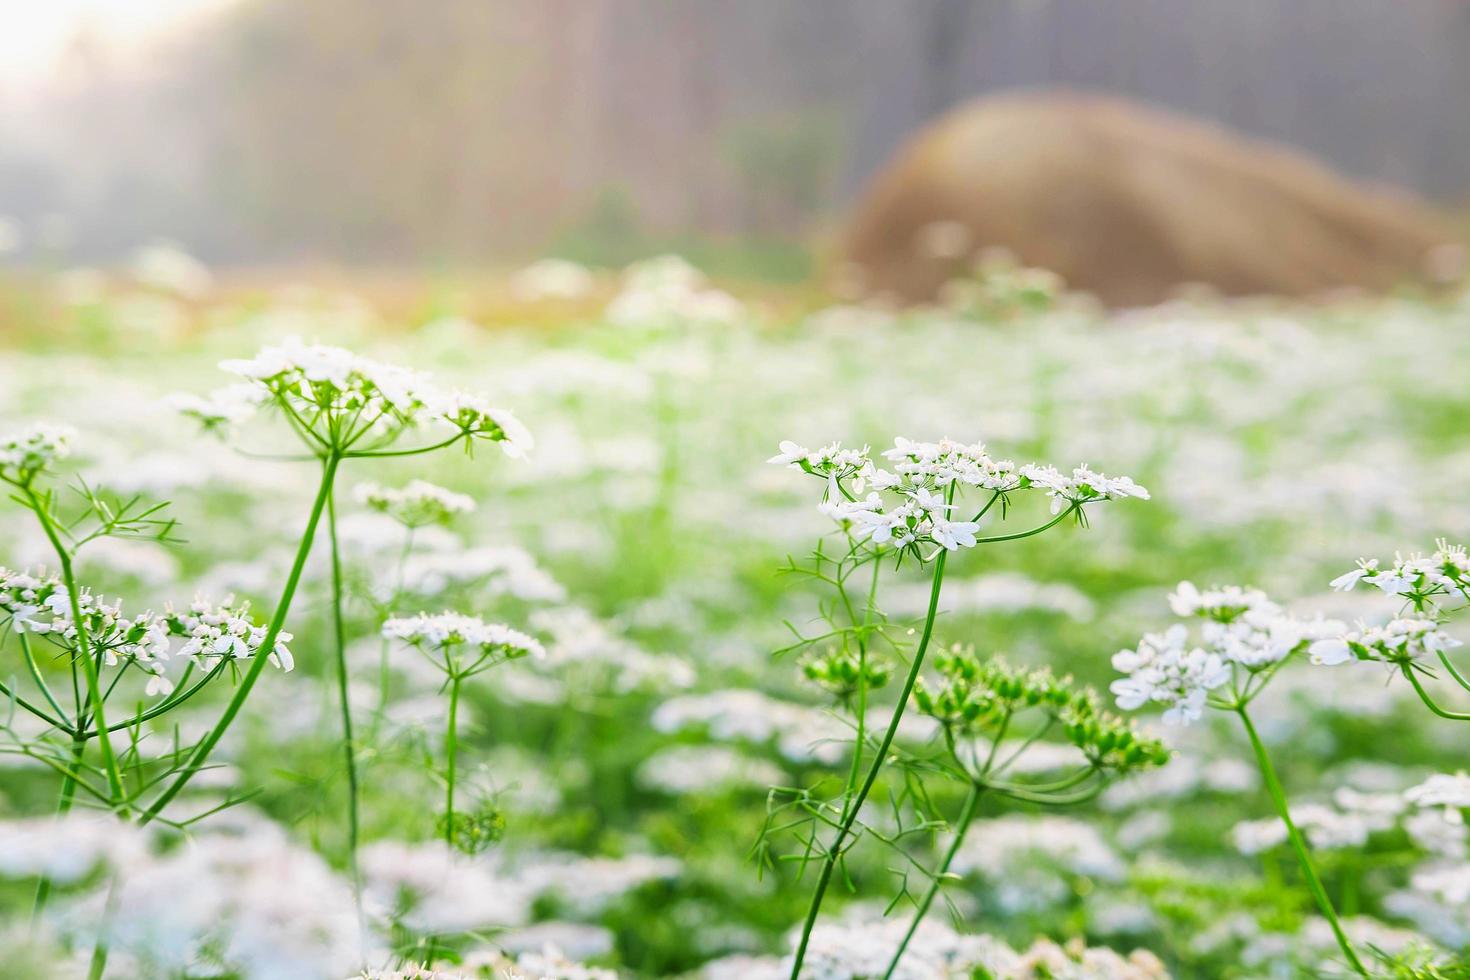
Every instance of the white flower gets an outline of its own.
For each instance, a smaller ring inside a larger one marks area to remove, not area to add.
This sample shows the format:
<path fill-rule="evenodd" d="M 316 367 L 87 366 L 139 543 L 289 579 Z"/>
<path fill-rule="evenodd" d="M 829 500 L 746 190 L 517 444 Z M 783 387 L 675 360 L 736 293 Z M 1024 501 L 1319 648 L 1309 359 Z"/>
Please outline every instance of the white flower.
<path fill-rule="evenodd" d="M 1335 850 L 1363 847 L 1373 829 L 1388 829 L 1374 824 L 1371 819 L 1362 814 L 1342 812 L 1320 804 L 1307 803 L 1291 806 L 1290 811 L 1293 820 L 1315 850 Z M 1256 821 L 1247 821 L 1236 824 L 1231 833 L 1233 843 L 1240 852 L 1247 855 L 1259 853 L 1284 843 L 1289 839 L 1286 826 L 1277 816 Z"/>
<path fill-rule="evenodd" d="M 1112 665 L 1129 676 L 1113 682 L 1110 687 L 1121 709 L 1134 710 L 1150 702 L 1168 705 L 1163 719 L 1169 723 L 1186 723 L 1200 718 L 1209 691 L 1228 682 L 1231 676 L 1230 666 L 1218 655 L 1199 648 L 1186 649 L 1188 634 L 1182 625 L 1175 625 L 1163 634 L 1146 634 L 1136 650 L 1123 650 L 1113 656 Z"/>
<path fill-rule="evenodd" d="M 593 286 L 593 275 L 583 266 L 567 260 L 549 258 L 538 261 L 516 273 L 510 280 L 510 290 L 515 297 L 524 301 L 533 301 L 543 299 L 574 299 L 587 293 Z"/>
<path fill-rule="evenodd" d="M 76 433 L 71 427 L 46 423 L 39 423 L 0 438 L 0 479 L 19 485 L 29 484 L 34 477 L 53 463 L 70 455 L 70 443 Z"/>
<path fill-rule="evenodd" d="M 767 461 L 772 464 L 788 466 L 831 479 L 845 479 L 861 473 L 872 466 L 867 446 L 860 450 L 843 448 L 840 443 L 834 442 L 813 452 L 788 440 L 779 444 L 779 453 Z"/>
<path fill-rule="evenodd" d="M 1463 546 L 1451 545 L 1443 538 L 1436 542 L 1437 551 L 1429 555 L 1396 556 L 1392 565 L 1384 570 L 1377 559 L 1360 559 L 1356 568 L 1332 580 L 1331 587 L 1339 591 L 1349 591 L 1361 582 L 1375 586 L 1385 594 L 1406 597 L 1419 607 L 1453 591 L 1470 599 L 1470 557 Z"/>
<path fill-rule="evenodd" d="M 1260 590 L 1232 586 L 1216 587 L 1206 591 L 1199 590 L 1190 582 L 1183 580 L 1169 598 L 1170 606 L 1175 614 L 1183 617 L 1200 616 L 1222 622 L 1230 622 L 1248 613 L 1276 613 L 1280 609 Z"/>
<path fill-rule="evenodd" d="M 934 519 L 932 523 L 931 536 L 935 542 L 951 552 L 961 547 L 975 547 L 977 542 L 976 533 L 979 528 L 979 523 L 968 521 L 951 521 Z"/>
<path fill-rule="evenodd" d="M 255 623 L 250 616 L 249 602 L 235 605 L 233 596 L 227 596 L 222 603 L 214 603 L 207 599 L 198 597 L 183 611 L 166 610 L 163 618 L 172 634 L 187 637 L 186 641 L 178 652 L 181 656 L 190 657 L 203 668 L 211 669 L 222 661 L 248 659 L 256 656 L 264 645 L 268 629 L 267 625 Z M 293 638 L 292 634 L 281 630 L 276 636 L 268 657 L 273 665 L 289 673 L 294 667 L 294 659 L 287 645 Z"/>
<path fill-rule="evenodd" d="M 256 386 L 246 383 L 220 386 L 207 396 L 201 396 L 188 393 L 176 393 L 166 399 L 166 406 L 200 423 L 206 430 L 221 429 L 240 424 L 246 421 L 255 413 L 266 397 L 266 393 Z"/>
<path fill-rule="evenodd" d="M 1405 664 L 1459 646 L 1460 642 L 1442 631 L 1434 620 L 1419 618 L 1400 618 L 1381 626 L 1359 625 L 1358 629 L 1315 641 L 1309 647 L 1312 663 L 1330 666 L 1340 664 L 1352 659 L 1380 661 L 1397 664 Z"/>
<path fill-rule="evenodd" d="M 451 425 L 465 438 L 497 442 L 508 456 L 521 458 L 535 445 L 530 433 L 511 412 L 492 406 L 479 396 L 438 388 L 425 373 L 379 362 L 330 345 L 308 344 L 293 337 L 279 345 L 264 347 L 254 358 L 225 360 L 220 367 L 243 378 L 259 399 L 277 402 L 309 441 L 338 441 L 381 449 L 409 427 L 428 422 Z M 176 404 L 208 425 L 240 420 L 249 399 L 227 388 L 230 394 L 209 399 L 178 398 Z"/>
<path fill-rule="evenodd" d="M 476 617 L 452 612 L 438 614 L 421 613 L 417 616 L 389 618 L 382 627 L 382 634 L 386 637 L 402 640 L 417 647 L 441 651 L 462 647 L 476 647 L 485 655 L 510 659 L 528 655 L 539 659 L 545 657 L 544 646 L 534 638 L 503 624 L 486 622 Z"/>
<path fill-rule="evenodd" d="M 1434 774 L 1423 782 L 1405 791 L 1404 796 L 1410 803 L 1422 807 L 1442 806 L 1452 808 L 1470 808 L 1470 776 L 1461 771 L 1454 774 Z"/>
<path fill-rule="evenodd" d="M 1378 563 L 1376 559 L 1370 560 L 1360 560 L 1359 567 L 1335 578 L 1328 584 L 1334 591 L 1349 592 L 1367 575 L 1376 573 Z"/>
<path fill-rule="evenodd" d="M 468 436 L 498 443 L 506 456 L 518 459 L 526 457 L 535 445 L 533 435 L 511 411 L 490 405 L 482 398 L 462 392 L 456 392 L 448 396 L 434 401 L 434 408 L 440 418 L 459 429 Z"/>
<path fill-rule="evenodd" d="M 372 483 L 365 483 L 355 487 L 355 498 L 369 508 L 386 514 L 407 527 L 414 528 L 446 523 L 455 515 L 472 512 L 475 508 L 475 501 L 470 497 L 422 480 L 415 479 L 399 490 Z"/>
<path fill-rule="evenodd" d="M 1242 613 L 1235 613 L 1229 621 L 1210 620 L 1203 624 L 1202 637 L 1209 648 L 1218 653 L 1226 660 L 1254 670 L 1277 663 L 1308 644 L 1341 632 L 1343 623 L 1326 619 L 1300 620 L 1276 611 L 1275 605 L 1266 600 L 1255 608 Z"/>
<path fill-rule="evenodd" d="M 766 461 L 771 464 L 784 465 L 791 465 L 807 458 L 810 454 L 809 450 L 789 440 L 784 440 L 779 443 L 779 453 Z"/>

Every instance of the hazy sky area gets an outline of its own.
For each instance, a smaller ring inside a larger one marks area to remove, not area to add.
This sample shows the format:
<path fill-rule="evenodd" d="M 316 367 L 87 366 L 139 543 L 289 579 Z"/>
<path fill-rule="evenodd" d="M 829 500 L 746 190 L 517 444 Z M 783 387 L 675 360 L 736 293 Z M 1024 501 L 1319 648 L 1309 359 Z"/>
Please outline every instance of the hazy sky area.
<path fill-rule="evenodd" d="M 884 164 L 929 121 L 978 97 L 1037 87 L 1114 94 L 1299 150 L 1347 175 L 1398 187 L 1455 211 L 1470 201 L 1470 118 L 1462 104 L 1470 85 L 1470 5 L 1458 0 L 1269 0 L 1241 5 L 1212 0 L 760 0 L 240 0 L 0 0 L 0 213 L 20 243 L 4 261 L 112 262 L 154 238 L 172 239 L 214 264 L 273 265 L 320 261 L 378 265 L 521 262 L 550 252 L 601 265 L 700 244 L 818 254 Z"/>
<path fill-rule="evenodd" d="M 188 24 L 192 19 L 221 8 L 234 0 L 0 0 L 0 82 L 9 88 L 27 88 L 54 80 L 56 69 L 68 46 L 83 34 L 122 57 L 135 52 L 142 46 Z"/>

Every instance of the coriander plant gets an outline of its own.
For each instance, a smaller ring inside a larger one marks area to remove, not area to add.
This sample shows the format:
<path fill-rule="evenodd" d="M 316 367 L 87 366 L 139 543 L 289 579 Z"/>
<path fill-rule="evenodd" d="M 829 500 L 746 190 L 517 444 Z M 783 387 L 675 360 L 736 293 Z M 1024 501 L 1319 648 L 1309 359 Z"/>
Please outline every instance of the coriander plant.
<path fill-rule="evenodd" d="M 1121 651 L 1112 658 L 1113 667 L 1126 675 L 1110 685 L 1120 708 L 1134 710 L 1149 704 L 1165 705 L 1164 721 L 1184 725 L 1201 718 L 1206 707 L 1235 714 L 1251 745 L 1256 762 L 1298 862 L 1302 875 L 1348 966 L 1360 976 L 1370 976 L 1345 932 L 1313 863 L 1306 840 L 1294 821 L 1284 788 L 1247 708 L 1289 660 L 1305 656 L 1321 660 L 1321 645 L 1341 625 L 1327 620 L 1301 620 L 1288 615 L 1261 591 L 1232 585 L 1202 591 L 1184 581 L 1170 597 L 1171 609 L 1182 618 L 1203 620 L 1198 643 L 1192 642 L 1188 628 L 1180 622 L 1161 634 L 1146 634 L 1135 649 Z"/>
<path fill-rule="evenodd" d="M 791 649 L 810 650 L 826 644 L 839 647 L 840 659 L 818 673 L 836 672 L 843 685 L 843 704 L 853 712 L 855 735 L 851 768 L 836 801 L 819 801 L 806 791 L 793 792 L 793 804 L 808 818 L 832 831 L 824 843 L 814 829 L 806 840 L 801 862 L 820 855 L 819 870 L 789 974 L 797 980 L 832 876 L 855 841 L 859 815 L 886 764 L 933 637 L 947 562 L 952 553 L 1034 537 L 1069 520 L 1085 525 L 1085 507 L 1105 500 L 1129 497 L 1148 498 L 1147 491 L 1127 477 L 1110 478 L 1082 466 L 1067 475 L 1052 467 L 993 458 L 982 445 L 945 440 L 934 443 L 897 438 L 893 448 L 881 453 L 889 468 L 875 460 L 866 449 L 845 449 L 835 443 L 815 452 L 787 441 L 769 462 L 797 469 L 824 481 L 820 510 L 837 523 L 840 537 L 835 557 L 817 547 L 809 576 L 834 590 L 838 599 L 821 613 L 829 628 L 815 637 L 800 636 Z M 895 568 L 906 561 L 930 569 L 928 608 L 891 716 L 873 745 L 868 727 L 868 693 L 887 670 L 871 664 L 877 643 L 897 654 L 903 652 L 879 611 L 878 596 L 883 562 L 891 560 Z M 982 522 L 994 513 L 1004 520 L 1016 498 L 1036 491 L 1050 498 L 1051 519 L 1020 531 L 981 535 Z M 860 570 L 868 577 L 866 590 L 856 602 L 848 583 Z"/>

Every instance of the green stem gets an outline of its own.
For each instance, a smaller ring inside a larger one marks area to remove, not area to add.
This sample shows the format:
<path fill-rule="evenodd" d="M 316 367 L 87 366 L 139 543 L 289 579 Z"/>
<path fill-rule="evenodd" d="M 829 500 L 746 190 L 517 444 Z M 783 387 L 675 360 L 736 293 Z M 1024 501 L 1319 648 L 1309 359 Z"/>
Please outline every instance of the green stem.
<path fill-rule="evenodd" d="M 836 580 L 839 593 L 846 607 L 850 620 L 855 627 L 860 627 L 857 640 L 859 652 L 859 685 L 857 695 L 855 739 L 848 777 L 844 789 L 844 801 L 850 801 L 859 776 L 866 736 L 866 715 L 868 706 L 867 659 L 866 631 L 870 624 L 876 596 L 881 562 L 876 556 L 873 560 L 873 572 L 862 619 L 859 623 L 840 574 Z"/>
<path fill-rule="evenodd" d="M 60 705 L 46 683 L 33 654 L 30 644 L 25 634 L 17 631 L 17 635 L 22 653 L 29 673 L 44 697 L 60 718 L 68 718 L 67 713 Z M 68 725 L 61 725 L 63 729 L 69 729 Z"/>
<path fill-rule="evenodd" d="M 69 812 L 74 801 L 77 785 L 75 771 L 80 766 L 85 748 L 85 740 L 75 737 L 72 741 L 72 762 L 68 774 L 64 776 L 55 815 L 60 818 Z M 44 875 L 38 882 L 31 913 L 31 930 L 36 928 L 49 898 L 53 883 L 49 875 Z"/>
<path fill-rule="evenodd" d="M 932 634 L 938 608 L 947 551 L 941 550 L 936 557 L 929 602 L 922 634 L 908 674 L 886 731 L 861 787 L 844 814 L 832 844 L 827 850 L 803 927 L 790 976 L 792 980 L 798 980 L 812 931 L 837 862 L 858 815 L 882 768 L 921 668 Z"/>
<path fill-rule="evenodd" d="M 457 745 L 457 712 L 462 676 L 457 672 L 451 674 L 449 708 L 446 735 L 446 794 L 445 817 L 445 841 L 452 851 L 454 845 L 454 803 Z"/>
<path fill-rule="evenodd" d="M 115 723 L 110 727 L 110 731 L 117 731 L 134 728 L 138 725 L 168 712 L 188 701 L 228 667 L 229 661 L 224 659 L 191 687 L 182 689 L 182 693 L 168 696 L 164 701 L 131 717 L 127 721 Z M 95 737 L 95 733 L 89 730 L 82 733 L 85 738 Z M 183 676 L 186 680 L 189 675 L 188 671 L 193 669 L 192 663 Z"/>
<path fill-rule="evenodd" d="M 386 715 L 391 690 L 391 676 L 389 655 L 391 646 L 385 636 L 381 641 L 379 663 L 379 699 L 377 716 L 374 721 L 373 731 L 376 736 L 378 726 Z M 387 611 L 390 615 L 404 593 L 407 561 L 411 554 L 415 536 L 415 528 L 407 526 L 404 542 L 398 559 L 393 590 L 386 604 Z"/>
<path fill-rule="evenodd" d="M 355 758 L 356 753 L 349 698 L 349 682 L 345 648 L 346 640 L 343 611 L 344 593 L 334 498 L 335 494 L 329 489 L 326 506 L 331 564 L 331 584 L 336 676 L 338 689 L 348 793 L 348 863 L 356 896 L 360 904 L 360 880 L 357 857 L 359 838 L 359 789 Z"/>
<path fill-rule="evenodd" d="M 1443 650 L 1438 651 L 1438 656 L 1441 661 L 1454 680 L 1464 689 L 1470 690 L 1470 679 L 1467 679 L 1456 667 Z"/>
<path fill-rule="evenodd" d="M 883 976 L 883 980 L 890 980 L 897 968 L 909 944 L 936 897 L 974 817 L 983 788 L 979 782 L 972 782 L 957 823 L 954 827 L 954 838 L 946 852 L 930 886 L 920 902 L 910 923 Z"/>
<path fill-rule="evenodd" d="M 115 919 L 119 895 L 120 873 L 114 870 L 110 880 L 101 920 L 98 925 L 98 934 L 89 965 L 88 980 L 101 980 L 104 975 L 109 954 L 110 933 Z"/>
<path fill-rule="evenodd" d="M 1409 664 L 1405 664 L 1400 667 L 1404 675 L 1409 681 L 1425 705 L 1436 715 L 1451 720 L 1470 720 L 1470 713 L 1465 713 L 1448 710 L 1443 708 L 1435 702 L 1419 680 L 1413 668 Z"/>
<path fill-rule="evenodd" d="M 1303 874 L 1320 910 L 1329 923 L 1339 946 L 1348 962 L 1358 974 L 1364 977 L 1370 976 L 1353 949 L 1312 863 L 1304 840 L 1292 819 L 1284 792 L 1267 752 L 1242 704 L 1236 708 L 1252 745 L 1258 764 L 1278 813 L 1287 829 L 1289 839 Z"/>
<path fill-rule="evenodd" d="M 24 492 L 43 530 L 57 556 L 68 597 L 76 633 L 77 651 L 74 661 L 81 663 L 99 743 L 109 788 L 114 798 L 113 805 L 117 807 L 125 804 L 126 796 L 118 763 L 108 732 L 97 664 L 92 656 L 90 643 L 79 602 L 80 595 L 72 566 L 71 555 L 63 544 L 51 519 L 49 504 L 37 496 L 28 486 Z"/>
<path fill-rule="evenodd" d="M 155 819 L 202 767 L 237 715 L 270 658 L 278 636 L 282 629 L 310 553 L 320 518 L 330 496 L 340 456 L 332 454 L 325 458 L 321 484 L 314 502 L 291 569 L 259 651 L 244 674 L 233 696 L 213 728 L 192 752 L 184 770 L 140 817 L 139 825 L 145 825 Z"/>

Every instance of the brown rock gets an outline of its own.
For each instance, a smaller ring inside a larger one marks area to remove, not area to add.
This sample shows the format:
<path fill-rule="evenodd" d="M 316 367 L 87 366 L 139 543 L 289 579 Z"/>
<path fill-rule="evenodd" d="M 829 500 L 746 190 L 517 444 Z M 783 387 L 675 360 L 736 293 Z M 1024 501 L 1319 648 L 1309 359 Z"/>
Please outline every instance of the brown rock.
<path fill-rule="evenodd" d="M 979 100 L 951 111 L 914 136 L 869 187 L 838 247 L 845 276 L 856 272 L 864 291 L 912 302 L 932 300 L 945 282 L 966 272 L 981 249 L 1004 247 L 1026 265 L 1049 269 L 1113 307 L 1162 302 L 1184 284 L 1204 283 L 1227 295 L 1274 294 L 1300 297 L 1353 287 L 1379 291 L 1407 282 L 1443 277 L 1442 247 L 1455 239 L 1426 205 L 1402 193 L 1349 180 L 1299 153 L 1245 138 L 1216 127 L 1115 98 L 1053 93 L 1019 94 Z"/>

